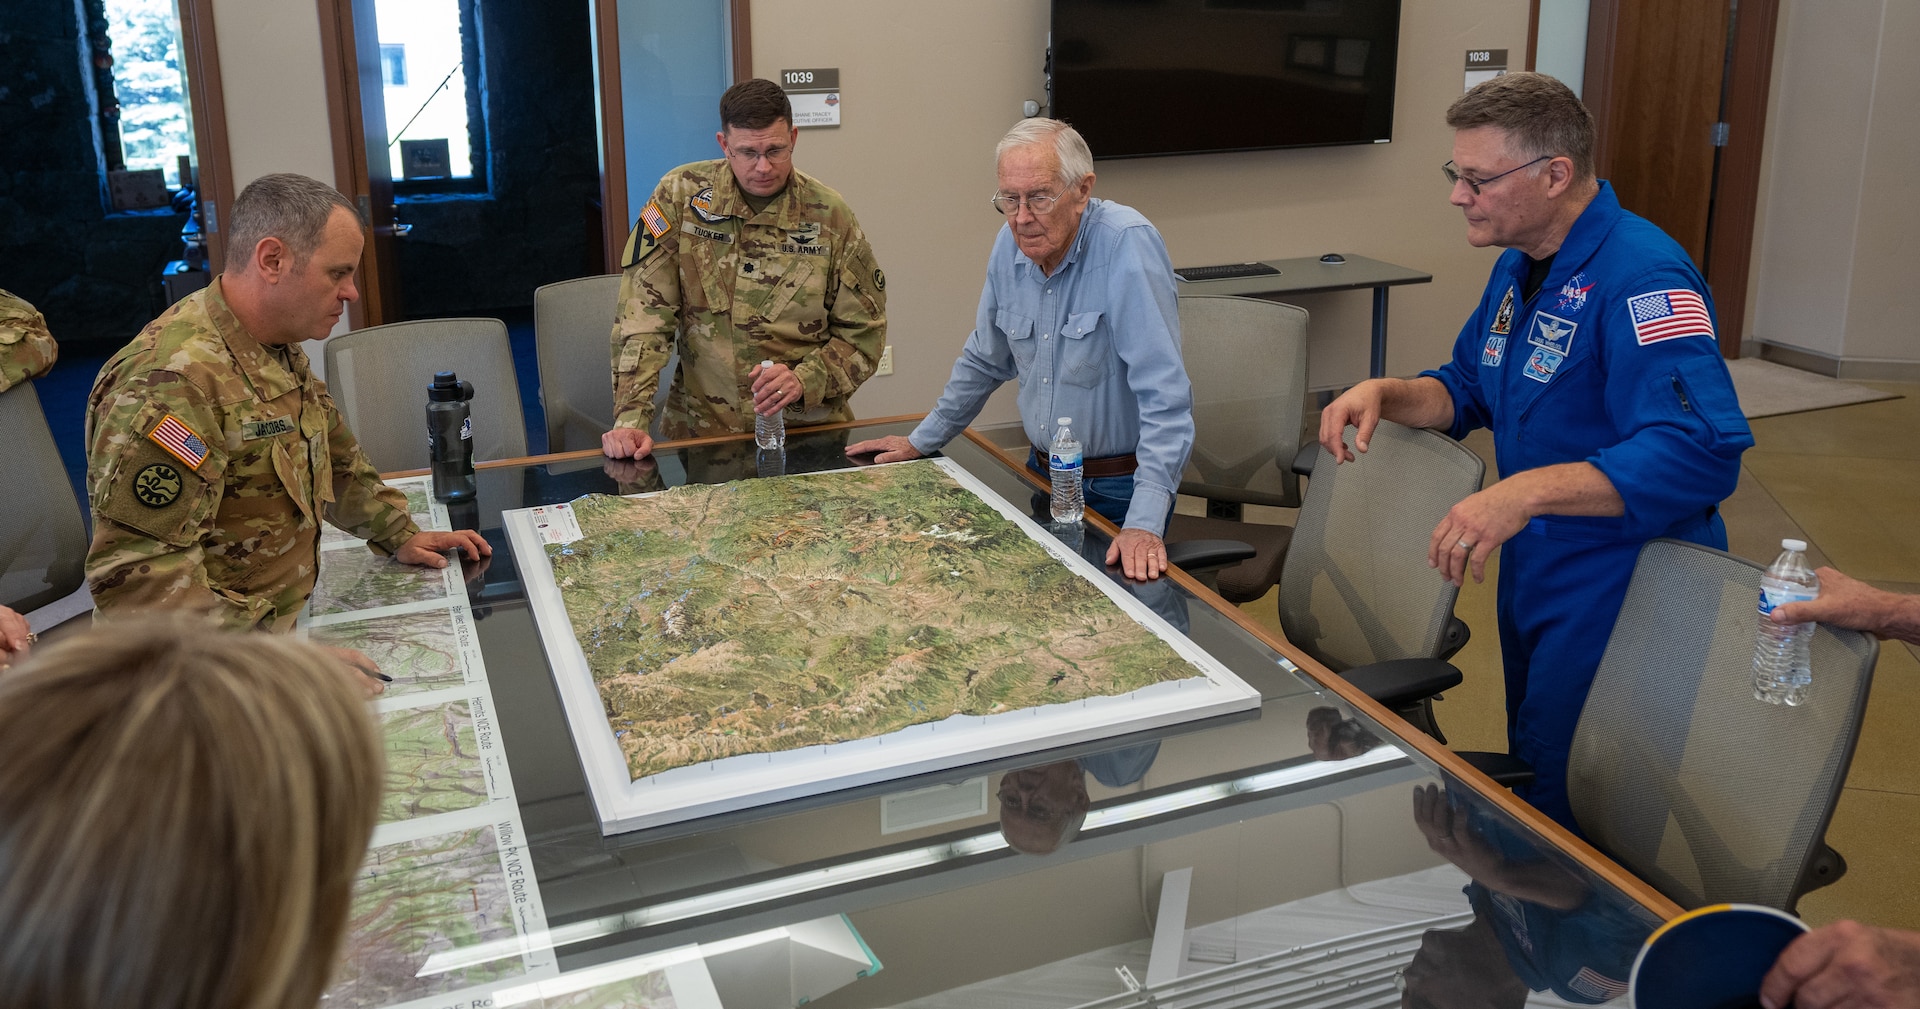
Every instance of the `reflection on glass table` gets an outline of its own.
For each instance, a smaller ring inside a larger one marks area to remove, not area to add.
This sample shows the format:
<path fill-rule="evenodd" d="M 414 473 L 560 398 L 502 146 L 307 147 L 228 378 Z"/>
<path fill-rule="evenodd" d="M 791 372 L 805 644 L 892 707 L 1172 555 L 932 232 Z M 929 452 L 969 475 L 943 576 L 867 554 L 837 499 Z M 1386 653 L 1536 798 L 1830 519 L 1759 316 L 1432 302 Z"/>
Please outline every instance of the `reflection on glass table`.
<path fill-rule="evenodd" d="M 809 1006 L 976 1006 L 1018 992 L 1020 1006 L 1137 1005 L 1179 991 L 1233 1005 L 1461 1004 L 1425 996 L 1423 977 L 1445 977 L 1448 990 L 1553 1005 L 1591 990 L 1606 998 L 1618 973 L 1613 954 L 1638 942 L 1671 906 L 1643 907 L 1611 868 L 1541 835 L 1327 688 L 1226 608 L 1174 579 L 1126 588 L 1263 695 L 1257 711 L 895 780 L 604 838 L 499 518 L 501 511 L 576 497 L 852 466 L 843 451 L 851 437 L 907 432 L 909 420 L 791 434 L 785 458 L 769 463 L 747 441 L 667 445 L 646 465 L 561 456 L 481 469 L 477 512 L 468 517 L 497 550 L 490 569 L 466 585 L 519 801 L 529 863 L 545 904 L 548 933 L 532 938 L 556 951 L 561 981 L 581 971 L 666 955 L 718 965 L 724 951 L 784 944 L 803 922 L 842 921 L 881 967 L 809 997 Z M 1028 503 L 1037 488 L 984 441 L 958 440 L 944 453 L 1011 503 Z M 1416 815 L 1415 789 L 1500 857 L 1434 845 L 1436 817 Z M 516 951 L 482 942 L 435 950 L 426 969 L 461 970 Z M 1092 524 L 1064 540 L 1087 558 L 1103 558 L 1108 535 Z M 1488 865 L 1558 882 L 1540 891 L 1518 888 Z M 800 962 L 767 955 L 737 981 Z M 1448 957 L 1450 934 L 1477 943 L 1475 956 Z"/>

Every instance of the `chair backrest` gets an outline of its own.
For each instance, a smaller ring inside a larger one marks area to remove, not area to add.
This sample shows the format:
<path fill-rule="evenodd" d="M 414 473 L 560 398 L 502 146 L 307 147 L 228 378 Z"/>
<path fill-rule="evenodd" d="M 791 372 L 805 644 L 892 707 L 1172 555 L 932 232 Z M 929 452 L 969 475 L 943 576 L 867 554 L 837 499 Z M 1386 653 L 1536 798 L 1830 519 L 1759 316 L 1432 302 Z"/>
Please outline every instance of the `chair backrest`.
<path fill-rule="evenodd" d="M 526 428 L 506 325 L 498 319 L 434 319 L 370 327 L 327 339 L 324 349 L 328 389 L 373 465 L 380 472 L 424 468 L 430 464 L 425 422 L 426 391 L 436 372 L 450 370 L 475 387 L 471 404 L 475 460 L 522 457 L 527 454 Z"/>
<path fill-rule="evenodd" d="M 599 447 L 601 435 L 612 426 L 614 413 L 612 379 L 611 336 L 618 308 L 619 275 L 602 275 L 549 284 L 535 290 L 535 343 L 548 436 L 548 451 L 557 452 Z M 677 366 L 677 354 L 672 354 L 662 372 L 654 399 L 653 434 L 659 435 L 663 405 Z"/>
<path fill-rule="evenodd" d="M 620 275 L 593 276 L 542 286 L 534 293 L 534 332 L 542 402 L 545 413 L 550 453 L 598 446 L 600 436 L 613 425 L 613 403 L 610 340 L 616 314 Z"/>
<path fill-rule="evenodd" d="M 88 539 L 81 511 L 32 382 L 23 382 L 0 394 L 0 436 L 7 448 L 7 479 L 0 482 L 0 603 L 25 613 L 67 596 L 82 585 Z"/>
<path fill-rule="evenodd" d="M 1577 727 L 1570 755 L 1568 787 L 1575 815 L 1586 834 L 1621 863 L 1685 907 L 1738 900 L 1791 910 L 1805 868 L 1822 847 L 1825 829 L 1847 773 L 1878 653 L 1877 641 L 1861 633 L 1818 626 L 1812 645 L 1813 683 L 1808 701 L 1794 708 L 1764 703 L 1752 695 L 1752 666 L 1761 566 L 1710 548 L 1673 540 L 1656 540 L 1644 546 Z"/>
<path fill-rule="evenodd" d="M 1192 388 L 1196 437 L 1179 492 L 1215 500 L 1298 508 L 1298 481 L 1290 466 L 1299 447 L 1306 390 L 1306 329 L 1309 313 L 1295 306 L 1245 297 L 1185 296 L 1178 298 L 1183 357 Z"/>
<path fill-rule="evenodd" d="M 1279 588 L 1279 617 L 1288 640 L 1337 672 L 1377 661 L 1437 656 L 1458 590 L 1427 566 L 1430 534 L 1451 507 L 1480 488 L 1485 465 L 1476 454 L 1442 434 L 1381 421 L 1370 442 L 1369 451 L 1339 466 L 1320 448 L 1282 572 Z M 1345 435 L 1351 447 L 1354 430 Z"/>

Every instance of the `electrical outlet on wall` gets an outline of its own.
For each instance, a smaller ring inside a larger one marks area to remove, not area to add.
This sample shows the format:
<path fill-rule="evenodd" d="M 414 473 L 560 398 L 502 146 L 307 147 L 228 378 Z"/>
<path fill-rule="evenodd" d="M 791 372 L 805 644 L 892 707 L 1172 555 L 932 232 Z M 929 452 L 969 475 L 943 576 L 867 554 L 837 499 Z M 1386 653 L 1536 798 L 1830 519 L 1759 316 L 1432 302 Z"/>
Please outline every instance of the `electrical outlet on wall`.
<path fill-rule="evenodd" d="M 875 371 L 875 376 L 887 376 L 893 374 L 893 352 L 891 344 L 886 344 Z"/>

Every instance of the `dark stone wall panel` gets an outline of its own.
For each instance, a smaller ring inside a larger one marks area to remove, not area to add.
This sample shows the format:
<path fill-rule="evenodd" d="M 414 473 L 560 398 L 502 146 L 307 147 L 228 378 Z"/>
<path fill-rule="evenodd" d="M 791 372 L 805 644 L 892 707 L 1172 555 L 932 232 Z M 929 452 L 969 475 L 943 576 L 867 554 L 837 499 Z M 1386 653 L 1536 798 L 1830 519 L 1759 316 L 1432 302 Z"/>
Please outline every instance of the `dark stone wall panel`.
<path fill-rule="evenodd" d="M 531 306 L 533 290 L 541 285 L 582 276 L 590 249 L 585 208 L 599 193 L 588 2 L 541 4 L 520 0 L 475 0 L 484 47 L 482 81 L 488 144 L 488 192 L 485 196 L 405 197 L 398 216 L 414 227 L 411 237 L 399 243 L 402 300 L 407 317 L 478 313 Z"/>
<path fill-rule="evenodd" d="M 0 286 L 29 300 L 45 314 L 56 338 L 76 352 L 116 349 L 160 311 L 159 273 L 166 262 L 180 254 L 179 233 L 186 216 L 163 210 L 121 215 L 108 212 L 87 67 L 82 58 L 77 0 L 0 0 Z"/>

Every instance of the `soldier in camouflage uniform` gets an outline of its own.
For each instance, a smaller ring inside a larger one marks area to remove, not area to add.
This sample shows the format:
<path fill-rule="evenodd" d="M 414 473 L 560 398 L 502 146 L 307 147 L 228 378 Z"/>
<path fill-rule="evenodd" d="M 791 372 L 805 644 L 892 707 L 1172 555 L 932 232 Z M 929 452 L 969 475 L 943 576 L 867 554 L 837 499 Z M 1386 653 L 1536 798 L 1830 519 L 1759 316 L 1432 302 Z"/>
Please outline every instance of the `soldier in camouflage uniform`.
<path fill-rule="evenodd" d="M 325 338 L 356 290 L 352 279 L 364 241 L 362 222 L 344 197 L 321 183 L 293 174 L 256 179 L 234 204 L 227 271 L 152 322 L 104 366 L 91 393 L 87 432 L 94 539 L 85 565 L 94 600 L 104 615 L 152 607 L 206 611 L 224 626 L 289 631 L 314 587 L 322 519 L 368 540 L 374 550 L 406 563 L 445 567 L 444 551 L 458 549 L 475 558 L 492 552 L 476 532 L 421 532 L 408 514 L 404 496 L 381 482 L 297 342 Z"/>
<path fill-rule="evenodd" d="M 0 290 L 0 392 L 50 371 L 57 357 L 57 347 L 42 315 L 24 300 L 4 290 Z"/>
<path fill-rule="evenodd" d="M 615 429 L 603 437 L 604 452 L 615 459 L 648 455 L 653 396 L 677 334 L 680 363 L 664 409 L 662 433 L 670 438 L 746 432 L 754 415 L 786 410 L 789 425 L 852 420 L 848 398 L 876 369 L 885 341 L 885 280 L 864 233 L 839 194 L 790 165 L 797 134 L 785 94 L 772 81 L 752 80 L 731 87 L 720 100 L 722 131 L 716 135 L 727 158 L 684 165 L 667 173 L 643 209 L 622 258 L 623 276 L 612 342 Z"/>
<path fill-rule="evenodd" d="M 57 356 L 57 347 L 41 314 L 26 301 L 4 290 L 0 290 L 0 392 L 46 373 L 53 365 Z M 26 658 L 36 637 L 23 616 L 0 604 L 0 669 Z"/>

